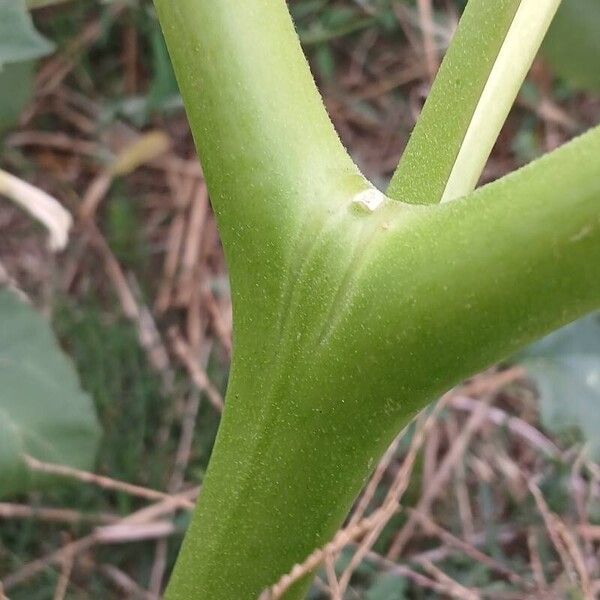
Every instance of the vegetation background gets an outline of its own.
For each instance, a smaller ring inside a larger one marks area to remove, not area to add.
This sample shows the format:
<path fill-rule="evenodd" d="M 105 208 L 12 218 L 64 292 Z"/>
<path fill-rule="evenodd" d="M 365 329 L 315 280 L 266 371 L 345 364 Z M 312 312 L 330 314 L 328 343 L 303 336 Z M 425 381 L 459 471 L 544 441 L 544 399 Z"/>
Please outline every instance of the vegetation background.
<path fill-rule="evenodd" d="M 30 460 L 29 469 L 46 474 L 46 486 L 17 495 L 0 494 L 0 595 L 13 600 L 159 598 L 172 567 L 208 460 L 219 421 L 231 350 L 231 311 L 226 270 L 206 190 L 170 64 L 150 0 L 50 2 L 34 10 L 35 26 L 56 47 L 39 61 L 10 65 L 0 73 L 0 167 L 57 198 L 75 218 L 67 250 L 51 252 L 43 229 L 9 201 L 0 200 L 0 284 L 19 290 L 49 319 L 94 403 L 103 432 L 94 468 L 86 473 Z M 382 460 L 348 524 L 376 509 L 390 489 L 406 486 L 399 511 L 381 517 L 372 528 L 382 531 L 360 565 L 350 562 L 346 539 L 339 543 L 315 579 L 310 598 L 385 600 L 444 598 L 600 598 L 600 469 L 598 447 L 600 384 L 600 322 L 593 315 L 452 391 L 396 441 Z M 367 177 L 383 188 L 396 165 L 465 3 L 451 0 L 296 0 L 289 2 L 303 44 L 336 129 Z M 577 52 L 560 31 L 535 63 L 484 172 L 482 182 L 490 181 L 522 165 L 600 122 L 600 95 L 585 75 L 569 76 L 569 55 Z M 600 40 L 599 3 L 586 1 L 591 13 L 577 12 Z M 600 49 L 590 44 L 585 55 L 591 65 L 599 65 Z"/>

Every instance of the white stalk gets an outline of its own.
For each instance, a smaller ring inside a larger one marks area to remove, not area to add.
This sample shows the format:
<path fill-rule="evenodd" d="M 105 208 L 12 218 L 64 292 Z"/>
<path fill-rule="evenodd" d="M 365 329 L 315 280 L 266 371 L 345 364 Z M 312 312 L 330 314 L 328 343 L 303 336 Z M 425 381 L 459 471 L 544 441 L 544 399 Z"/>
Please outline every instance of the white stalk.
<path fill-rule="evenodd" d="M 474 112 L 444 191 L 441 202 L 450 201 L 469 193 L 476 187 L 477 183 L 506 118 L 556 12 L 561 0 L 523 0 L 519 6 L 492 68 L 482 94 Z"/>
<path fill-rule="evenodd" d="M 0 169 L 0 194 L 4 195 L 20 206 L 46 226 L 50 234 L 50 249 L 55 250 L 61 250 L 67 245 L 69 230 L 72 224 L 72 218 L 69 212 L 65 210 L 57 200 L 45 192 L 18 178 Z"/>

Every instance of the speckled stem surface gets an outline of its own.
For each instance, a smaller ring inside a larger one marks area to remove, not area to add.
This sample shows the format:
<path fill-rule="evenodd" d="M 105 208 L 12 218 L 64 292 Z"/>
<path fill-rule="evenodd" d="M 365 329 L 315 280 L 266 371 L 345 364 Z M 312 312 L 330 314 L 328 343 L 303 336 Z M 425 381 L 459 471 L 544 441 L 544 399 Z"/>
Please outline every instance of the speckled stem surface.
<path fill-rule="evenodd" d="M 502 358 L 550 330 L 600 306 L 600 128 L 593 131 L 519 171 L 452 203 L 427 205 L 402 203 L 380 195 L 364 180 L 337 139 L 312 80 L 283 0 L 155 0 L 206 176 L 230 272 L 234 317 L 234 352 L 224 414 L 199 502 L 166 594 L 166 600 L 250 600 L 334 534 L 376 462 L 395 434 L 427 403 L 464 378 Z M 307 584 L 305 580 L 285 594 L 286 600 L 303 598 Z"/>

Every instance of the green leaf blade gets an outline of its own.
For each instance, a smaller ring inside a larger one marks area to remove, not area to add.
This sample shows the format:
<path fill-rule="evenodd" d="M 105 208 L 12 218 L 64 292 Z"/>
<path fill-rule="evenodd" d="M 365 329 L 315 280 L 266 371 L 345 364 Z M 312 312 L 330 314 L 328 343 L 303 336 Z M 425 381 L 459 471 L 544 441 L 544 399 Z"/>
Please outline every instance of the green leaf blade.
<path fill-rule="evenodd" d="M 54 48 L 53 44 L 38 32 L 34 27 L 24 0 L 0 0 L 0 69 L 6 64 L 36 59 L 49 54 Z"/>
<path fill-rule="evenodd" d="M 47 322 L 31 308 L 18 300 L 10 291 L 2 290 L 0 297 L 0 497 L 22 492 L 38 482 L 31 475 L 24 461 L 24 455 L 31 455 L 38 459 L 84 469 L 90 468 L 93 463 L 100 432 L 91 400 L 81 389 L 73 366 L 60 349 Z"/>
<path fill-rule="evenodd" d="M 584 89 L 600 91 L 600 2 L 596 0 L 564 0 L 549 31 L 543 46 L 544 55 L 558 75 L 565 79 L 574 86 Z"/>
<path fill-rule="evenodd" d="M 587 444 L 589 455 L 595 460 L 600 460 L 600 441 L 598 434 L 600 427 L 600 314 L 593 314 L 561 329 L 530 347 L 523 357 L 522 361 L 537 388 L 540 395 L 540 410 L 543 424 L 551 431 L 560 435 L 577 429 Z"/>
<path fill-rule="evenodd" d="M 33 95 L 34 61 L 23 61 L 18 63 L 6 64 L 0 72 L 0 90 L 11 90 L 11 93 L 2 93 L 0 96 L 0 135 L 1 135 L 16 124 L 22 111 Z"/>

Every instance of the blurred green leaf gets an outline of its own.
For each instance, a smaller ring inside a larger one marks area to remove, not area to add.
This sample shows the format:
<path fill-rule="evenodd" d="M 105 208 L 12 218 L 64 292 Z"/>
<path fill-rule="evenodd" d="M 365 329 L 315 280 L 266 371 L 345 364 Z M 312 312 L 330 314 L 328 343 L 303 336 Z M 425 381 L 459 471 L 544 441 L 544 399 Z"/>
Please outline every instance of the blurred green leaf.
<path fill-rule="evenodd" d="M 60 349 L 49 325 L 43 317 L 8 290 L 0 290 L 0 497 L 24 491 L 40 479 L 33 477 L 23 461 L 23 455 L 28 454 L 40 460 L 54 462 L 79 468 L 89 468 L 93 463 L 100 434 L 91 399 L 81 390 L 75 369 Z"/>
<path fill-rule="evenodd" d="M 304 0 L 301 2 L 290 3 L 289 7 L 293 18 L 295 21 L 309 17 L 312 17 L 324 9 L 327 4 L 327 0 Z"/>
<path fill-rule="evenodd" d="M 139 233 L 142 229 L 136 209 L 135 203 L 128 198 L 121 195 L 117 195 L 107 205 L 107 218 L 106 225 L 109 242 L 113 251 L 119 260 L 129 266 L 135 266 L 140 267 L 140 260 L 142 259 L 141 244 Z"/>
<path fill-rule="evenodd" d="M 316 48 L 313 56 L 318 74 L 326 81 L 330 82 L 333 78 L 335 73 L 335 60 L 330 47 L 325 44 L 319 44 Z"/>
<path fill-rule="evenodd" d="M 320 19 L 312 21 L 308 28 L 299 30 L 300 41 L 305 45 L 321 44 L 351 34 L 369 27 L 376 22 L 375 18 L 370 16 L 366 16 L 354 9 L 341 7 L 333 7 L 323 13 Z"/>
<path fill-rule="evenodd" d="M 73 0 L 26 0 L 26 3 L 29 10 L 35 10 L 33 9 L 43 8 L 57 4 L 60 4 L 72 1 Z"/>
<path fill-rule="evenodd" d="M 397 575 L 391 574 L 382 574 L 377 577 L 368 591 L 365 596 L 365 600 L 405 600 L 408 596 L 406 595 L 407 587 L 406 579 Z"/>
<path fill-rule="evenodd" d="M 152 32 L 150 40 L 152 51 L 152 80 L 148 91 L 147 100 L 148 108 L 150 111 L 161 108 L 168 104 L 174 97 L 179 97 L 179 90 L 163 36 L 157 24 L 156 29 Z"/>
<path fill-rule="evenodd" d="M 34 28 L 25 0 L 0 0 L 0 69 L 6 64 L 30 60 L 42 57 L 53 50 L 53 44 L 39 33 Z"/>
<path fill-rule="evenodd" d="M 6 64 L 0 72 L 0 90 L 10 90 L 10 93 L 4 93 L 0 94 L 0 134 L 14 125 L 17 121 L 21 112 L 31 98 L 33 90 L 33 75 L 34 61 L 25 61 L 11 64 Z"/>
<path fill-rule="evenodd" d="M 553 23 L 548 33 L 543 46 L 544 55 L 558 74 L 574 86 L 585 89 L 600 90 L 600 0 L 563 0 Z"/>
<path fill-rule="evenodd" d="M 543 149 L 536 132 L 534 119 L 527 116 L 511 142 L 511 148 L 519 165 L 524 165 L 534 160 L 543 154 Z"/>
<path fill-rule="evenodd" d="M 53 44 L 35 30 L 25 0 L 0 0 L 0 89 L 5 92 L 0 97 L 0 134 L 15 124 L 22 110 L 29 100 L 33 90 L 33 76 L 34 60 L 51 52 L 54 48 Z"/>
<path fill-rule="evenodd" d="M 566 433 L 574 429 L 580 432 L 588 443 L 589 454 L 596 460 L 600 459 L 600 367 L 600 314 L 593 314 L 557 331 L 529 348 L 522 356 L 521 360 L 537 386 L 540 395 L 542 421 L 548 429 L 557 433 Z"/>

